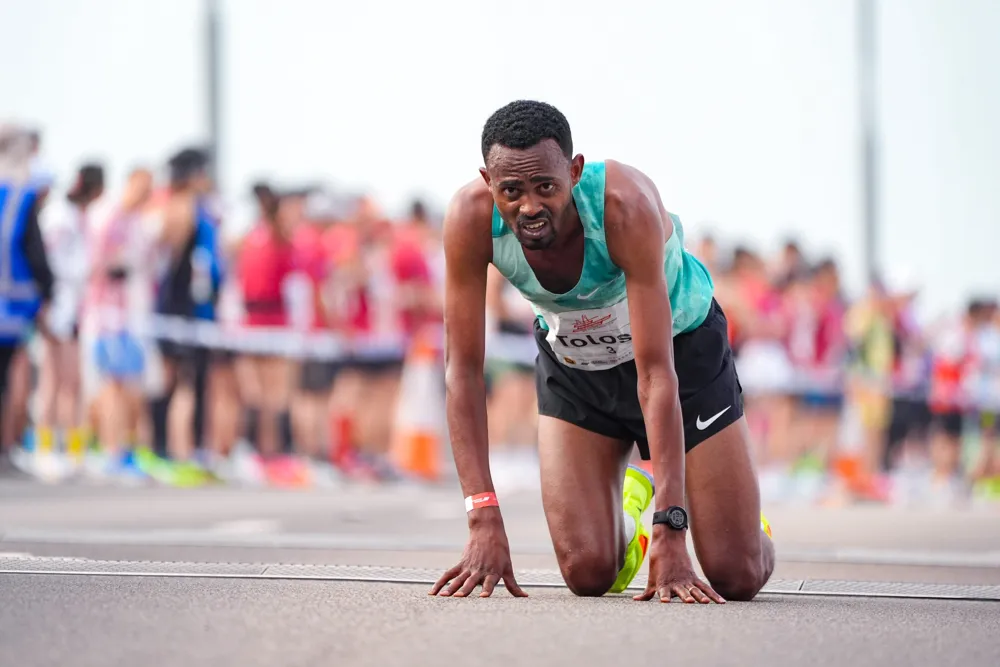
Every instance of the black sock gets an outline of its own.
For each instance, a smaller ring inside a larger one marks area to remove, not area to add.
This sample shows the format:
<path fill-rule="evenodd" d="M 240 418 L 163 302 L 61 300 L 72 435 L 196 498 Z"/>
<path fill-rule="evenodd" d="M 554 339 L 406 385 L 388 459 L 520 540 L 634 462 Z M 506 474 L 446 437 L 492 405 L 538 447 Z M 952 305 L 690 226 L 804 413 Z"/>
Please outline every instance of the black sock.
<path fill-rule="evenodd" d="M 206 434 L 207 413 L 209 408 L 207 397 L 208 374 L 210 366 L 208 350 L 204 350 L 196 358 L 192 382 L 195 399 L 195 406 L 193 423 L 195 450 L 202 450 Z"/>
<path fill-rule="evenodd" d="M 149 401 L 153 434 L 153 450 L 156 455 L 163 458 L 167 458 L 167 419 L 171 397 L 172 397 L 172 391 L 163 396 Z"/>
<path fill-rule="evenodd" d="M 278 425 L 281 442 L 281 451 L 285 454 L 293 454 L 293 433 L 291 417 L 289 411 L 282 411 L 278 416 Z"/>
<path fill-rule="evenodd" d="M 259 451 L 259 445 L 258 441 L 260 414 L 259 408 L 247 407 L 244 414 L 246 438 L 255 450 Z"/>

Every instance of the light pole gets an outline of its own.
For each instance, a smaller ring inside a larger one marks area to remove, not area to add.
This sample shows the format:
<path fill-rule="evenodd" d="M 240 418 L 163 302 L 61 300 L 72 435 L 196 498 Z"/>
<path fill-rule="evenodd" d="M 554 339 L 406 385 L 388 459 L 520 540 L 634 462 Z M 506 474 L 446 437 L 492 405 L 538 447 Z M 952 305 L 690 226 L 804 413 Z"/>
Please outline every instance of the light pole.
<path fill-rule="evenodd" d="M 858 42 L 859 90 L 862 161 L 861 182 L 863 205 L 863 241 L 866 278 L 870 282 L 878 278 L 879 260 L 880 194 L 877 89 L 876 0 L 858 0 Z"/>
<path fill-rule="evenodd" d="M 206 96 L 206 102 L 208 137 L 208 146 L 211 156 L 211 174 L 214 182 L 219 186 L 220 166 L 221 107 L 220 98 L 221 73 L 220 54 L 220 21 L 219 0 L 204 0 L 205 36 Z"/>

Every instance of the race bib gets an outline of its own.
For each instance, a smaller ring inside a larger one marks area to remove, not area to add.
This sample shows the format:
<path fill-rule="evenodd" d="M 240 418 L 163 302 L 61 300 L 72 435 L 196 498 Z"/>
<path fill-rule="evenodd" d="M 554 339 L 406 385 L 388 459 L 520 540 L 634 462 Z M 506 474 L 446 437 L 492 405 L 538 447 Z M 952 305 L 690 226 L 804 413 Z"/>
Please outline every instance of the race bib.
<path fill-rule="evenodd" d="M 553 313 L 540 308 L 539 311 L 548 326 L 547 341 L 559 361 L 568 367 L 590 371 L 605 370 L 633 360 L 634 356 L 627 297 L 609 307 Z"/>

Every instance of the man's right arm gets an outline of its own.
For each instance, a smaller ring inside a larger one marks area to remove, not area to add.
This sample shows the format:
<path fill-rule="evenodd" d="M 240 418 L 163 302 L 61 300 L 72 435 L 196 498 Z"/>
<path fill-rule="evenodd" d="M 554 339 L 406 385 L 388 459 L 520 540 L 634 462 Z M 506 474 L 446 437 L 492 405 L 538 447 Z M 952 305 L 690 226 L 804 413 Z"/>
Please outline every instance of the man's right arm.
<path fill-rule="evenodd" d="M 444 220 L 444 241 L 446 260 L 445 320 L 446 407 L 456 468 L 465 497 L 494 491 L 489 466 L 484 368 L 485 344 L 485 307 L 488 266 L 492 258 L 492 239 L 490 231 L 492 200 L 484 184 L 477 183 L 462 189 L 452 201 Z M 442 575 L 430 590 L 431 595 L 464 597 L 472 594 L 477 586 L 482 585 L 481 597 L 489 597 L 501 579 L 511 596 L 522 597 L 527 595 L 517 584 L 513 571 L 508 544 L 499 507 L 485 504 L 468 512 L 470 536 L 460 562 Z"/>
<path fill-rule="evenodd" d="M 489 194 L 473 185 L 462 189 L 450 203 L 443 225 L 446 266 L 445 309 L 444 315 L 445 331 L 446 402 L 448 422 L 456 467 L 464 497 L 494 490 L 489 467 L 484 367 L 485 341 L 485 308 L 488 265 L 492 256 L 492 242 L 489 223 L 490 205 Z M 470 513 L 470 523 L 499 518 L 499 511 L 494 508 L 484 508 Z"/>

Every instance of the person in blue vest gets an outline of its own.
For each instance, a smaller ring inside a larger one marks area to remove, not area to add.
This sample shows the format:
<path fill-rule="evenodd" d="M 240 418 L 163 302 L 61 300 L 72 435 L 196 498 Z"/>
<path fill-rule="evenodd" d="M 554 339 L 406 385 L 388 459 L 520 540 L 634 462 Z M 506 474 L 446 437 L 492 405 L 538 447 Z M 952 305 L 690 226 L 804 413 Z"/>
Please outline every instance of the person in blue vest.
<path fill-rule="evenodd" d="M 187 148 L 169 159 L 170 192 L 164 207 L 161 243 L 165 257 L 165 268 L 158 281 L 155 308 L 159 323 L 167 321 L 190 325 L 215 321 L 216 307 L 223 277 L 223 266 L 216 221 L 207 201 L 213 185 L 208 172 L 210 155 L 198 148 Z M 204 433 L 205 411 L 205 379 L 211 358 L 211 350 L 191 337 L 194 327 L 180 326 L 177 337 L 157 336 L 166 371 L 167 391 L 151 403 L 154 443 L 157 455 L 180 461 L 190 461 Z M 172 403 L 176 392 L 183 392 L 189 400 Z"/>
<path fill-rule="evenodd" d="M 45 313 L 52 298 L 54 279 L 47 259 L 45 246 L 38 221 L 41 199 L 38 191 L 28 177 L 27 161 L 29 136 L 11 129 L 0 130 L 0 398 L 6 394 L 8 371 L 12 360 L 34 326 L 46 336 Z M 0 451 L 0 472 L 10 470 L 9 451 Z M 0 447 L 8 446 L 12 443 L 0 443 Z"/>
<path fill-rule="evenodd" d="M 5 446 L 12 446 L 20 440 L 25 433 L 30 421 L 29 408 L 32 380 L 32 363 L 28 356 L 27 345 L 22 345 L 16 353 L 8 368 L 6 389 L 0 402 L 0 450 Z M 36 207 L 40 212 L 45 206 L 46 199 L 55 181 L 55 174 L 41 158 L 42 134 L 38 129 L 24 129 L 22 134 L 28 155 L 27 161 L 28 177 L 35 193 Z"/>
<path fill-rule="evenodd" d="M 485 381 L 483 380 L 487 269 L 491 263 L 535 308 L 538 450 L 544 512 L 563 577 L 572 592 L 583 597 L 625 592 L 649 552 L 650 566 L 647 582 L 635 599 L 669 602 L 675 596 L 687 603 L 752 599 L 768 580 L 775 564 L 769 525 L 762 515 L 742 400 L 742 391 L 727 338 L 727 321 L 715 298 L 710 272 L 685 249 L 682 221 L 665 207 L 654 182 L 640 170 L 613 160 L 588 162 L 575 152 L 566 116 L 547 103 L 516 100 L 488 118 L 480 141 L 484 164 L 478 177 L 452 198 L 443 226 L 446 258 L 445 337 L 447 411 L 455 462 L 468 513 L 469 541 L 460 562 L 436 581 L 431 594 L 471 595 L 482 584 L 484 597 L 503 579 L 510 594 L 524 595 L 514 577 L 504 525 L 489 468 Z M 705 580 L 696 575 L 687 549 L 688 505 L 693 542 Z M 653 474 L 628 464 L 636 447 Z M 655 503 L 652 533 L 642 523 L 642 514 Z"/>

